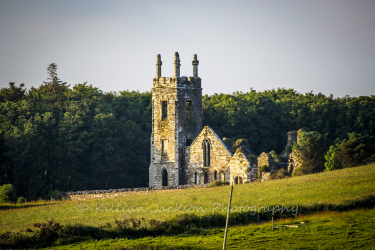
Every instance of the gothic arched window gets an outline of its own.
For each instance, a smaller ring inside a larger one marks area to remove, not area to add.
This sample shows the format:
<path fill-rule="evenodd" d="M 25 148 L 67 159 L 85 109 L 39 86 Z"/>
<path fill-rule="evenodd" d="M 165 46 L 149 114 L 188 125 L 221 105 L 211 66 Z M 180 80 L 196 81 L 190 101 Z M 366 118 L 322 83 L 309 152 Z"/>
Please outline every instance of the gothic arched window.
<path fill-rule="evenodd" d="M 203 163 L 204 167 L 209 167 L 210 165 L 210 144 L 208 140 L 206 138 L 203 142 L 202 146 L 203 150 Z"/>

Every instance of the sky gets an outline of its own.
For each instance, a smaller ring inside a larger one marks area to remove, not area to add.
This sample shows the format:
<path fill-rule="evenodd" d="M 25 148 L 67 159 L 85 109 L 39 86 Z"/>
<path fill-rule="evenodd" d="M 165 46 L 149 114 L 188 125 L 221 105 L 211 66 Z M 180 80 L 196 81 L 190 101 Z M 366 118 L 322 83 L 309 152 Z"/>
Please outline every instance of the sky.
<path fill-rule="evenodd" d="M 300 93 L 314 92 L 336 97 L 369 95 L 375 95 L 375 1 L 353 0 L 349 1 L 325 0 L 230 0 L 226 1 L 214 0 L 187 1 L 177 0 L 123 0 L 119 1 L 109 0 L 0 0 L 0 87 L 7 87 L 9 82 L 24 83 L 27 88 L 40 86 L 47 78 L 47 66 L 56 62 L 58 77 L 72 86 L 86 82 L 106 92 L 128 90 L 151 91 L 153 79 L 156 74 L 156 55 L 161 54 L 162 64 L 162 76 L 172 77 L 174 53 L 179 51 L 181 63 L 181 76 L 192 76 L 192 64 L 193 54 L 197 54 L 199 62 L 199 76 L 202 80 L 203 94 L 225 93 L 229 94 L 237 91 L 248 92 L 251 88 L 257 91 L 291 87 Z"/>

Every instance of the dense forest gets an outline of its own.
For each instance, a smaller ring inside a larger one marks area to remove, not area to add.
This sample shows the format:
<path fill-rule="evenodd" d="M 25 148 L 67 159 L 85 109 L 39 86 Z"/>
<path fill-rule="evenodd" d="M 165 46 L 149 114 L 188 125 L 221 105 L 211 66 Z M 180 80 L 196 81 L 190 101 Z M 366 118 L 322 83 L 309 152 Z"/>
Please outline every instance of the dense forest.
<path fill-rule="evenodd" d="M 144 186 L 148 185 L 148 172 L 150 149 L 151 119 L 151 92 L 142 93 L 131 91 L 110 92 L 106 93 L 86 83 L 70 86 L 58 79 L 56 64 L 51 64 L 48 68 L 48 79 L 37 88 L 26 89 L 23 84 L 9 83 L 9 87 L 0 89 L 0 185 L 10 183 L 14 185 L 18 195 L 33 199 L 40 197 L 49 197 L 51 191 L 56 190 L 64 191 L 73 190 L 108 189 Z M 339 98 L 311 93 L 301 94 L 292 89 L 279 89 L 260 92 L 252 91 L 245 93 L 203 95 L 203 125 L 210 125 L 221 138 L 226 137 L 234 141 L 238 139 L 246 139 L 251 149 L 257 154 L 274 150 L 280 154 L 285 148 L 288 131 L 302 129 L 306 131 L 317 131 L 326 138 L 323 148 L 327 151 L 334 140 L 347 138 L 349 133 L 353 132 L 371 136 L 375 134 L 375 96 L 347 97 Z"/>

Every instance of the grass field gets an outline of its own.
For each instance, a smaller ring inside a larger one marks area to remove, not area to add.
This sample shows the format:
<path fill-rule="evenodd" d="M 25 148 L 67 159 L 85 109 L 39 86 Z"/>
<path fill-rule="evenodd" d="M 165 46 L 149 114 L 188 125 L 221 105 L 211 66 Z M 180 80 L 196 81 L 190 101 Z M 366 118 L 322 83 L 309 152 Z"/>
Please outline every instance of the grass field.
<path fill-rule="evenodd" d="M 272 226 L 271 222 L 263 224 L 253 224 L 245 226 L 239 226 L 231 227 L 228 232 L 227 249 L 374 249 L 375 243 L 375 209 L 367 210 L 356 210 L 348 212 L 324 212 L 311 215 L 299 216 L 292 220 L 291 219 L 274 221 L 274 228 L 279 227 L 282 225 L 298 225 L 298 228 L 291 228 L 283 227 L 272 230 Z M 98 241 L 94 240 L 71 244 L 67 246 L 53 246 L 53 249 L 150 249 L 222 249 L 224 229 L 211 229 L 209 230 L 199 230 L 171 236 L 151 237 L 147 237 L 133 240 L 129 239 L 114 239 Z"/>
<path fill-rule="evenodd" d="M 171 220 L 177 216 L 188 213 L 193 213 L 199 216 L 203 216 L 216 213 L 225 215 L 230 191 L 230 186 L 220 187 L 157 191 L 134 193 L 127 196 L 101 200 L 70 201 L 60 202 L 45 202 L 29 203 L 18 206 L 10 204 L 0 205 L 0 234 L 6 232 L 13 231 L 17 232 L 28 228 L 32 228 L 34 223 L 43 222 L 53 219 L 63 225 L 75 225 L 80 224 L 95 227 L 107 227 L 116 220 L 122 220 L 132 218 L 144 218 L 148 220 L 154 219 L 161 221 Z M 297 215 L 328 210 L 341 210 L 356 209 L 357 203 L 360 209 L 363 203 L 361 199 L 375 196 L 375 163 L 365 166 L 285 179 L 239 185 L 234 187 L 232 205 L 232 212 L 266 211 L 275 207 L 293 209 L 293 213 Z M 199 239 L 192 231 L 187 235 L 164 236 L 152 238 L 144 238 L 135 240 L 136 245 L 146 244 L 150 240 L 165 242 L 165 237 L 175 238 L 179 245 L 184 242 L 195 241 L 202 242 L 202 247 L 207 244 L 206 240 L 211 238 L 215 241 L 215 235 L 222 237 L 222 229 L 204 229 L 210 236 Z M 251 231 L 254 226 L 231 228 L 231 233 L 240 230 L 244 236 L 251 235 Z M 280 229 L 278 235 L 282 232 L 291 233 L 298 231 Z M 364 226 L 363 231 L 373 229 L 370 222 L 369 227 Z M 283 237 L 285 236 L 276 236 L 276 231 L 272 231 L 270 237 Z M 370 209 L 366 214 L 373 215 L 374 211 Z M 266 224 L 255 226 L 260 228 L 267 227 Z M 328 224 L 324 224 L 324 230 L 328 230 Z M 86 244 L 95 244 L 87 240 Z M 262 235 L 257 241 L 262 242 Z M 317 224 L 317 232 L 321 228 Z M 295 237 L 302 237 L 302 235 L 296 235 Z M 105 240 L 99 244 L 105 244 Z M 122 244 L 133 244 L 128 242 Z M 292 235 L 284 237 L 294 237 Z"/>

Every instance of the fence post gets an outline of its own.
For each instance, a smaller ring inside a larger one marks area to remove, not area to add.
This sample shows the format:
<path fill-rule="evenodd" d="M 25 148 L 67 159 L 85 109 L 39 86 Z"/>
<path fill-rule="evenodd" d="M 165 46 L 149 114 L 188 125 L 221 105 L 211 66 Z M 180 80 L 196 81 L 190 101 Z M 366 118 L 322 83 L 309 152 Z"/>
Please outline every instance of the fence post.
<path fill-rule="evenodd" d="M 228 227 L 229 219 L 231 204 L 233 189 L 233 183 L 232 183 L 230 196 L 229 201 L 229 203 L 227 213 L 226 223 L 225 232 L 223 246 L 223 250 L 225 250 L 227 235 Z"/>

